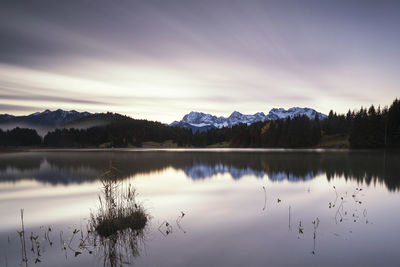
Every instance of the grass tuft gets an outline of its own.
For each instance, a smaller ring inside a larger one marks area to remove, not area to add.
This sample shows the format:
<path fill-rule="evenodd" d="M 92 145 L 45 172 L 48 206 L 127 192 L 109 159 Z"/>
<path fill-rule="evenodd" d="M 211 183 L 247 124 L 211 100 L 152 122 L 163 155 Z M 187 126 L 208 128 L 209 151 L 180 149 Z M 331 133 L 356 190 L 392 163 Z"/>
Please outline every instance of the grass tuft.
<path fill-rule="evenodd" d="M 122 230 L 129 228 L 132 230 L 139 230 L 143 229 L 146 225 L 148 219 L 144 211 L 140 209 L 129 213 L 125 215 L 115 216 L 117 217 L 98 218 L 95 228 L 96 232 L 101 236 L 108 237 Z"/>
<path fill-rule="evenodd" d="M 145 228 L 149 218 L 144 209 L 136 200 L 136 191 L 129 185 L 125 191 L 119 181 L 120 172 L 115 168 L 111 166 L 100 178 L 102 185 L 102 193 L 99 197 L 100 206 L 96 213 L 91 213 L 91 221 L 90 219 L 91 228 L 95 230 L 101 237 L 109 237 L 126 229 L 130 229 L 135 231 L 139 231 Z"/>

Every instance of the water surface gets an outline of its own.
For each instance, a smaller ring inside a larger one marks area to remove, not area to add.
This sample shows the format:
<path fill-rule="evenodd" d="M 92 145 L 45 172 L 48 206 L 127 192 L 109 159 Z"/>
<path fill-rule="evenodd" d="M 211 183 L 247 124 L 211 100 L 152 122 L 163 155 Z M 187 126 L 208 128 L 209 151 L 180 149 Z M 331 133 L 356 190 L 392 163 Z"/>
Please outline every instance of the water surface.
<path fill-rule="evenodd" d="M 151 219 L 142 236 L 136 241 L 137 253 L 127 258 L 135 266 L 376 266 L 380 265 L 395 266 L 400 262 L 399 206 L 400 200 L 400 156 L 396 153 L 377 151 L 316 151 L 246 150 L 102 151 L 43 151 L 16 153 L 4 153 L 0 155 L 0 266 L 23 266 L 21 250 L 21 240 L 17 231 L 21 230 L 20 210 L 24 209 L 27 266 L 112 266 L 109 261 L 104 261 L 109 255 L 110 247 L 83 249 L 78 246 L 84 234 L 72 234 L 75 229 L 84 232 L 91 212 L 98 208 L 101 185 L 98 177 L 111 165 L 120 170 L 121 186 L 133 185 L 138 194 L 138 199 L 150 215 Z M 31 251 L 31 233 L 40 240 L 40 256 Z M 133 252 L 128 250 L 118 253 L 129 254 Z M 63 250 L 63 242 L 70 246 Z M 116 266 L 124 262 L 115 261 Z M 41 260 L 35 264 L 35 259 Z"/>

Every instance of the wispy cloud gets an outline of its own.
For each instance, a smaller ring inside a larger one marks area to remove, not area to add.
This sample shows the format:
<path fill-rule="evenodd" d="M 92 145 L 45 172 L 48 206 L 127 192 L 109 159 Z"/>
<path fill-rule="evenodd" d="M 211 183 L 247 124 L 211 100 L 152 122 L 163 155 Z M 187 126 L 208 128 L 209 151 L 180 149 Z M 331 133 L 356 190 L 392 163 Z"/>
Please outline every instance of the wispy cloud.
<path fill-rule="evenodd" d="M 74 103 L 89 104 L 107 104 L 104 102 L 94 101 L 82 99 L 79 99 L 64 97 L 51 96 L 34 94 L 30 95 L 7 94 L 6 94 L 0 94 L 0 98 L 4 99 L 5 100 L 15 100 L 17 101 L 22 100 L 27 101 L 25 100 L 32 101 L 38 101 L 36 100 L 54 102 L 62 102 L 76 104 Z"/>
<path fill-rule="evenodd" d="M 387 104 L 398 95 L 400 60 L 398 29 L 400 25 L 400 5 L 397 0 L 365 4 L 364 1 L 264 1 L 54 1 L 41 0 L 22 3 L 12 1 L 0 4 L 0 97 L 2 101 L 0 112 L 23 112 L 27 109 L 17 107 L 63 108 L 94 111 L 116 111 L 137 117 L 169 122 L 192 110 L 211 111 L 219 115 L 225 115 L 235 110 L 248 113 L 267 110 L 274 107 L 309 106 L 326 113 L 332 108 L 340 112 L 370 104 Z"/>
<path fill-rule="evenodd" d="M 3 110 L 7 110 L 13 112 L 24 112 L 29 111 L 29 112 L 38 110 L 39 107 L 37 106 L 17 105 L 5 104 L 1 104 L 0 102 L 0 109 Z"/>

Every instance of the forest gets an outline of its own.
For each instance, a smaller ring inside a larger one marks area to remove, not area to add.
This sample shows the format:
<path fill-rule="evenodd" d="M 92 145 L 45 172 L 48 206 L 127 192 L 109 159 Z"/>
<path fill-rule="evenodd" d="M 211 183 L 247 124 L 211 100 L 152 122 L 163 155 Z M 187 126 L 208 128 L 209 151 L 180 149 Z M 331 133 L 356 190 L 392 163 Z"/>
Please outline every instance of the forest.
<path fill-rule="evenodd" d="M 242 124 L 235 125 L 231 128 L 211 129 L 204 132 L 193 132 L 189 129 L 168 126 L 158 122 L 143 120 L 136 120 L 129 117 L 110 113 L 103 113 L 98 116 L 110 118 L 108 124 L 84 129 L 70 128 L 57 129 L 48 133 L 42 138 L 35 130 L 18 128 L 11 130 L 4 131 L 0 129 L 0 146 L 31 146 L 80 148 L 93 147 L 142 147 L 143 143 L 150 141 L 160 143 L 171 140 L 179 147 L 207 147 L 217 144 L 223 144 L 227 147 L 238 148 L 255 148 L 259 147 L 284 148 L 303 148 L 318 147 L 322 138 L 329 136 L 342 136 L 348 140 L 350 148 L 400 148 L 400 102 L 397 98 L 389 107 L 379 108 L 372 106 L 354 111 L 349 111 L 345 114 L 338 114 L 331 111 L 326 119 L 320 120 L 317 117 L 313 119 L 303 116 L 272 121 L 254 123 L 250 125 Z"/>

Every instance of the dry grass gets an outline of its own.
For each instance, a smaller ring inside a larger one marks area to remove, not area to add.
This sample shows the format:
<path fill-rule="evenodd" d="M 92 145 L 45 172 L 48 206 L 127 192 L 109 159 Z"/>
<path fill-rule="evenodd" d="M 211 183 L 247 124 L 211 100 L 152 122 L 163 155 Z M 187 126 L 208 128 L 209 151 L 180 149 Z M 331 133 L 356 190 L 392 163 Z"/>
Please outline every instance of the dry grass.
<path fill-rule="evenodd" d="M 136 198 L 136 191 L 129 184 L 128 189 L 124 190 L 118 179 L 119 175 L 119 171 L 111 166 L 100 178 L 103 186 L 102 194 L 99 198 L 100 205 L 96 213 L 91 213 L 91 228 L 95 230 L 101 237 L 108 237 L 126 229 L 136 230 L 140 230 L 144 228 L 149 218 L 142 206 L 137 203 Z"/>
<path fill-rule="evenodd" d="M 167 140 L 165 141 L 160 143 L 160 142 L 149 141 L 145 142 L 142 143 L 142 147 L 145 148 L 176 148 L 178 147 L 177 143 L 174 143 L 173 140 Z"/>
<path fill-rule="evenodd" d="M 221 143 L 217 143 L 210 145 L 208 145 L 207 148 L 229 148 L 229 142 L 219 142 Z"/>

